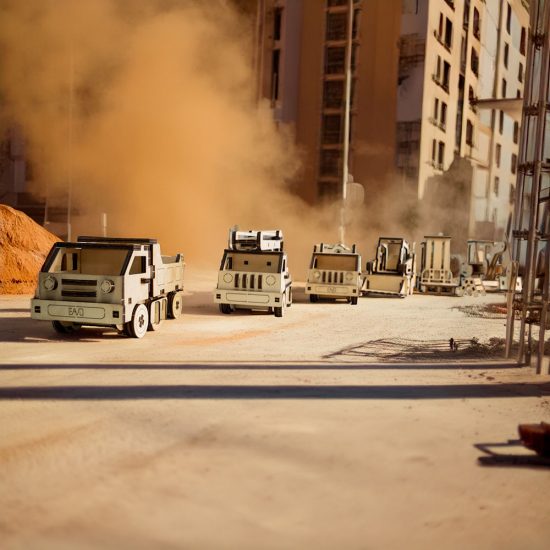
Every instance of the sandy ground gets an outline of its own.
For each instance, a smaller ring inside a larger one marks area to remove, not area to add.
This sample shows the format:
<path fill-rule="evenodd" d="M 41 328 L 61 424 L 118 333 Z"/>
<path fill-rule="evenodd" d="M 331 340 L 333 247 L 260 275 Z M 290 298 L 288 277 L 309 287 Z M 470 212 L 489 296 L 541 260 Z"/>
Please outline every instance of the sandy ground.
<path fill-rule="evenodd" d="M 220 315 L 210 299 L 216 273 L 190 273 L 184 316 L 139 340 L 125 338 L 112 331 L 90 329 L 73 338 L 59 338 L 48 323 L 29 320 L 28 297 L 0 296 L 0 547 L 5 548 L 478 548 L 547 548 L 550 537 L 550 468 L 542 467 L 531 454 L 515 446 L 494 447 L 498 453 L 517 456 L 483 466 L 477 460 L 483 453 L 473 445 L 517 439 L 517 423 L 550 421 L 550 379 L 534 375 L 532 368 L 519 368 L 482 346 L 471 350 L 465 342 L 475 336 L 484 345 L 492 337 L 504 338 L 504 318 L 469 316 L 460 307 L 503 301 L 501 297 L 467 298 L 416 296 L 405 299 L 363 298 L 357 306 L 329 303 L 309 304 L 298 287 L 295 303 L 281 320 L 262 313 Z M 462 342 L 457 354 L 446 349 L 450 336 Z"/>

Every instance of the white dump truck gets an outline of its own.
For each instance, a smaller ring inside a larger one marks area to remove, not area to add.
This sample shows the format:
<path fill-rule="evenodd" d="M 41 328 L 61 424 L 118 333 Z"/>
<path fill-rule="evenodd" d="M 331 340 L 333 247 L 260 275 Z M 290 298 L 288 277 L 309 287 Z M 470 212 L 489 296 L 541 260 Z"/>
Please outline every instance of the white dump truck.
<path fill-rule="evenodd" d="M 350 248 L 342 244 L 333 244 L 321 243 L 314 246 L 306 281 L 305 290 L 311 302 L 317 302 L 319 298 L 336 299 L 344 299 L 353 305 L 357 305 L 361 286 L 361 257 L 356 251 L 356 244 Z"/>
<path fill-rule="evenodd" d="M 403 297 L 413 294 L 413 290 L 416 283 L 416 256 L 414 251 L 406 240 L 401 238 L 380 237 L 378 243 L 376 251 L 376 258 L 366 263 L 366 270 L 363 274 L 363 293 L 371 294 L 393 295 Z"/>
<path fill-rule="evenodd" d="M 228 247 L 224 252 L 218 276 L 218 281 L 214 296 L 214 302 L 218 304 L 221 312 L 227 315 L 236 309 L 265 310 L 273 313 L 277 317 L 282 317 L 286 308 L 292 305 L 292 280 L 289 272 L 287 255 L 283 250 L 284 241 L 282 230 L 262 230 L 248 231 L 230 230 Z"/>
<path fill-rule="evenodd" d="M 142 338 L 148 330 L 157 330 L 164 319 L 177 319 L 182 313 L 184 278 L 184 255 L 162 256 L 158 242 L 153 239 L 137 239 L 93 237 L 79 237 L 77 242 L 61 242 L 54 244 L 39 274 L 35 297 L 31 302 L 31 318 L 51 321 L 55 330 L 61 333 L 72 333 L 84 326 L 114 327 L 131 337 Z"/>

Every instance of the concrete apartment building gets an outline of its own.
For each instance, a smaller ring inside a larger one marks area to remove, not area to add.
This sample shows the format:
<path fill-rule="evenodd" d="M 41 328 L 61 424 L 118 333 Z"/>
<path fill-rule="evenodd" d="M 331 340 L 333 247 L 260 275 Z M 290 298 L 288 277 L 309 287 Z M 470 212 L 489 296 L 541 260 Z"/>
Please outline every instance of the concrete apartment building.
<path fill-rule="evenodd" d="M 528 5 L 520 0 L 404 0 L 400 44 L 398 105 L 397 110 L 397 166 L 406 184 L 416 188 L 419 200 L 440 212 L 447 226 L 441 230 L 464 233 L 479 238 L 502 238 L 509 216 L 517 163 L 520 110 L 508 109 L 509 105 L 495 103 L 490 109 L 483 107 L 484 100 L 522 97 L 525 60 L 525 35 L 528 22 Z"/>
<path fill-rule="evenodd" d="M 257 4 L 257 54 L 258 96 L 270 100 L 275 120 L 294 129 L 297 144 L 303 155 L 304 168 L 296 182 L 295 191 L 310 203 L 338 197 L 341 193 L 344 128 L 345 64 L 349 0 L 259 0 Z M 354 12 L 352 62 L 351 140 L 349 165 L 355 181 L 364 185 L 373 199 L 387 184 L 395 170 L 395 120 L 399 30 L 401 14 L 401 2 L 385 0 L 356 0 L 353 4 Z"/>

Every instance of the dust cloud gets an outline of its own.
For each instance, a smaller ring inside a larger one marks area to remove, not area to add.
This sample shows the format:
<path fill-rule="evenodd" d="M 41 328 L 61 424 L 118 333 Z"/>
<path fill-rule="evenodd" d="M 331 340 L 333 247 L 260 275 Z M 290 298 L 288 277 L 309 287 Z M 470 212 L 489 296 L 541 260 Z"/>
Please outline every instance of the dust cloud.
<path fill-rule="evenodd" d="M 226 243 L 228 227 L 239 224 L 241 228 L 282 228 L 291 249 L 309 254 L 312 244 L 323 239 L 335 241 L 337 234 L 331 211 L 314 210 L 289 193 L 287 186 L 301 164 L 290 133 L 276 129 L 267 103 L 254 103 L 251 45 L 253 26 L 225 1 L 147 0 L 127 2 L 112 0 L 0 0 L 0 50 L 3 66 L 0 83 L 3 100 L 2 123 L 19 125 L 26 136 L 38 194 L 64 197 L 71 182 L 76 221 L 72 234 L 99 233 L 100 212 L 108 212 L 110 236 L 151 236 L 159 239 L 165 252 L 183 251 L 188 261 L 215 266 Z"/>

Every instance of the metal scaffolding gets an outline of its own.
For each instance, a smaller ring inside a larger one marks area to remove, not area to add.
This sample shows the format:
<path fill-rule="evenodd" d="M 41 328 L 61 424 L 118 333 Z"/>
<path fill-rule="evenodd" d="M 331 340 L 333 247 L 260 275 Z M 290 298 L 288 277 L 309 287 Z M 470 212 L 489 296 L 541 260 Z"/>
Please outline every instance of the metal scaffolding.
<path fill-rule="evenodd" d="M 548 314 L 550 290 L 550 66 L 550 0 L 530 0 L 530 28 L 527 48 L 526 75 L 524 94 L 517 183 L 511 240 L 512 265 L 508 298 L 506 341 L 506 357 L 512 357 L 515 332 L 514 323 L 517 316 L 520 324 L 518 337 L 517 360 L 519 364 L 531 364 L 533 354 L 536 358 L 536 371 L 540 374 L 550 374 L 550 366 L 545 354 L 545 334 L 550 322 Z M 522 283 L 522 290 L 516 290 L 516 281 L 520 276 Z M 533 335 L 538 326 L 538 337 L 536 343 Z"/>

